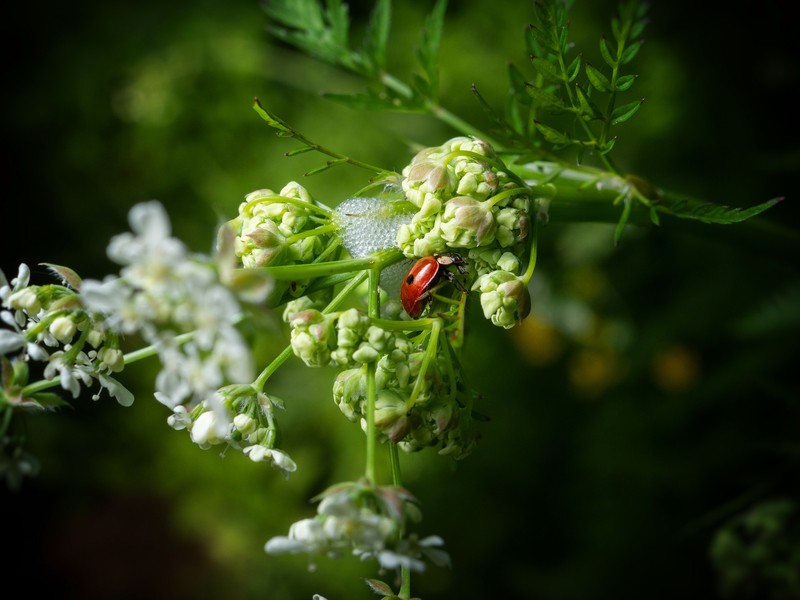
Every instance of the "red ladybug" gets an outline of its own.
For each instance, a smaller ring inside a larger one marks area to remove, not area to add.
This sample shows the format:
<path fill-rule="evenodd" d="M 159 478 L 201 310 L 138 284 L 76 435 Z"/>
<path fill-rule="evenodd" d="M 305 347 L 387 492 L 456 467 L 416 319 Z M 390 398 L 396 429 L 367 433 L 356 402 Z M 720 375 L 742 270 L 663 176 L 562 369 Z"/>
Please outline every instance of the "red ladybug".
<path fill-rule="evenodd" d="M 453 253 L 443 253 L 421 258 L 413 265 L 404 278 L 400 292 L 401 302 L 406 312 L 413 318 L 418 319 L 430 300 L 430 296 L 442 277 L 463 290 L 462 286 L 456 281 L 454 273 L 448 270 L 449 266 L 455 266 L 461 275 L 467 272 L 466 262 L 460 255 Z"/>

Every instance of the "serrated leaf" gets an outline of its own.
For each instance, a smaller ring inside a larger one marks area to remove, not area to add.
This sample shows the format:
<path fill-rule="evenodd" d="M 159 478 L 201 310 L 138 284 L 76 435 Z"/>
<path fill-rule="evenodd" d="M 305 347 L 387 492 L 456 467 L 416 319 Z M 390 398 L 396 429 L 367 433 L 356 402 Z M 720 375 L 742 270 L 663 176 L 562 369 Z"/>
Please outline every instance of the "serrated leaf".
<path fill-rule="evenodd" d="M 367 28 L 365 32 L 364 45 L 364 53 L 368 58 L 375 72 L 379 72 L 385 69 L 386 63 L 388 40 L 391 21 L 391 4 L 390 0 L 377 0 L 372 10 Z"/>
<path fill-rule="evenodd" d="M 619 92 L 628 90 L 634 83 L 638 76 L 639 75 L 631 74 L 619 77 L 616 82 L 616 91 L 620 91 Z"/>
<path fill-rule="evenodd" d="M 542 134 L 546 141 L 556 145 L 568 145 L 572 143 L 572 141 L 568 136 L 551 127 L 545 125 L 537 121 L 535 124 L 536 129 Z"/>
<path fill-rule="evenodd" d="M 723 205 L 702 201 L 687 197 L 672 197 L 666 196 L 660 200 L 657 209 L 661 212 L 680 218 L 691 219 L 707 223 L 722 224 L 730 224 L 742 222 L 755 216 L 767 210 L 781 201 L 782 197 L 775 198 L 749 208 L 733 208 Z"/>
<path fill-rule="evenodd" d="M 561 75 L 558 71 L 553 63 L 546 59 L 540 58 L 536 56 L 531 56 L 531 63 L 534 69 L 544 80 L 556 83 L 561 82 Z"/>
<path fill-rule="evenodd" d="M 632 102 L 618 107 L 612 112 L 611 119 L 611 125 L 615 125 L 629 120 L 639 109 L 645 99 L 640 99 L 642 100 Z"/>
<path fill-rule="evenodd" d="M 63 284 L 75 290 L 79 290 L 81 285 L 82 280 L 74 270 L 68 267 L 63 266 L 50 263 L 41 263 L 39 264 L 46 267 L 50 270 L 61 280 Z"/>
<path fill-rule="evenodd" d="M 600 48 L 601 54 L 603 59 L 609 67 L 614 68 L 617 66 L 617 60 L 610 52 L 606 38 L 602 37 L 600 41 Z"/>
<path fill-rule="evenodd" d="M 593 87 L 598 90 L 607 93 L 612 91 L 611 81 L 597 69 L 591 65 L 587 63 L 584 69 L 589 80 Z"/>
<path fill-rule="evenodd" d="M 638 53 L 641 48 L 642 44 L 641 42 L 634 42 L 625 49 L 620 59 L 620 64 L 623 65 L 627 64 L 633 60 Z"/>
<path fill-rule="evenodd" d="M 537 105 L 543 108 L 547 108 L 565 110 L 566 106 L 561 99 L 539 87 L 528 84 L 526 87 L 527 92 L 532 98 Z"/>

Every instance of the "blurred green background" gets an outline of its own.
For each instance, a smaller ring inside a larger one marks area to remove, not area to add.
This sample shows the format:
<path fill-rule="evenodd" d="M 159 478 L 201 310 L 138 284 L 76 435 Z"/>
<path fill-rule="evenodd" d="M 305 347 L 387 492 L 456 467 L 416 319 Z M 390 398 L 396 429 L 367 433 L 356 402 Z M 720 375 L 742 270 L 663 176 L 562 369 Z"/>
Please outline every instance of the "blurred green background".
<path fill-rule="evenodd" d="M 798 489 L 800 406 L 795 378 L 800 322 L 797 180 L 800 150 L 792 125 L 797 121 L 798 61 L 787 6 L 779 1 L 714 11 L 683 1 L 652 4 L 634 92 L 647 98 L 639 115 L 621 128 L 615 156 L 624 167 L 664 187 L 732 206 L 749 206 L 779 195 L 787 198 L 756 222 L 721 227 L 665 221 L 659 229 L 629 230 L 617 248 L 607 224 L 552 224 L 542 233 L 531 317 L 516 330 L 496 330 L 471 312 L 464 360 L 490 420 L 475 454 L 459 464 L 426 452 L 404 459 L 405 482 L 423 503 L 422 534 L 442 534 L 452 555 L 453 569 L 433 568 L 413 581 L 417 596 L 446 599 L 799 598 L 800 516 Z M 166 205 L 176 235 L 197 251 L 211 250 L 215 225 L 233 215 L 246 192 L 300 179 L 318 199 L 333 206 L 366 183 L 365 173 L 344 167 L 302 179 L 321 158 L 311 154 L 286 159 L 291 142 L 276 138 L 250 107 L 253 97 L 317 142 L 377 165 L 399 170 L 412 157 L 406 142 L 436 145 L 456 133 L 425 116 L 352 112 L 320 97 L 320 91 L 358 91 L 362 83 L 269 40 L 257 1 L 22 3 L 3 21 L 4 79 L 2 122 L 4 189 L 1 267 L 10 278 L 24 260 L 43 283 L 42 261 L 68 265 L 87 278 L 116 271 L 104 254 L 109 237 L 127 229 L 126 213 L 134 203 L 154 198 Z M 329 396 L 333 370 L 310 371 L 289 361 L 270 385 L 287 403 L 284 442 L 300 468 L 288 481 L 235 452 L 203 451 L 166 425 L 167 410 L 150 397 L 155 364 L 136 364 L 123 379 L 138 395 L 131 409 L 82 397 L 71 411 L 27 417 L 21 424 L 42 470 L 16 493 L 1 489 L 4 587 L 17 580 L 29 594 L 56 593 L 63 598 L 308 598 L 318 592 L 333 600 L 375 597 L 357 579 L 376 575 L 372 564 L 325 560 L 310 574 L 303 557 L 267 557 L 263 543 L 314 511 L 309 499 L 330 483 L 357 478 L 363 470 L 362 435 L 341 417 Z M 442 48 L 444 105 L 484 129 L 487 121 L 468 88 L 474 82 L 488 100 L 501 107 L 508 61 L 524 67 L 523 29 L 530 19 L 531 4 L 478 1 L 450 3 Z M 415 0 L 395 6 L 392 64 L 402 76 L 414 67 L 412 47 L 432 2 Z M 608 29 L 614 2 L 577 2 L 571 18 L 575 41 L 591 55 Z M 287 337 L 277 330 L 261 344 L 265 359 L 282 349 Z M 363 26 L 370 2 L 350 3 L 357 29 Z"/>

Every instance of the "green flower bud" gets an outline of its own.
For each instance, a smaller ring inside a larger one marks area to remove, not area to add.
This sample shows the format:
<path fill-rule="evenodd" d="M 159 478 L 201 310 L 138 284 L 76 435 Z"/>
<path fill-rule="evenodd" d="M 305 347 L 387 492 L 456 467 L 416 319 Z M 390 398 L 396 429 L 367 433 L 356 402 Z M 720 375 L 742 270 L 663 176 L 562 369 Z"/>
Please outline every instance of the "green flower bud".
<path fill-rule="evenodd" d="M 67 343 L 71 341 L 77 330 L 77 327 L 73 319 L 67 316 L 61 315 L 52 320 L 48 329 L 55 339 L 62 343 Z"/>
<path fill-rule="evenodd" d="M 241 413 L 234 416 L 233 423 L 235 428 L 244 435 L 248 435 L 254 432 L 257 428 L 258 423 L 254 418 L 249 415 Z"/>
<path fill-rule="evenodd" d="M 243 266 L 249 268 L 280 264 L 285 247 L 286 237 L 280 230 L 275 222 L 270 220 L 266 220 L 262 222 L 248 222 L 249 229 L 243 226 L 240 236 L 234 238 L 234 250 L 236 255 L 241 257 Z"/>
<path fill-rule="evenodd" d="M 290 319 L 289 324 L 292 329 L 290 339 L 294 354 L 303 360 L 307 366 L 316 367 L 324 366 L 330 363 L 334 330 L 331 318 L 314 309 L 307 309 L 293 314 Z"/>
<path fill-rule="evenodd" d="M 204 448 L 225 442 L 225 437 L 221 425 L 219 416 L 212 410 L 204 412 L 191 424 L 190 435 L 193 442 Z"/>
<path fill-rule="evenodd" d="M 388 428 L 400 418 L 404 416 L 407 411 L 405 407 L 407 399 L 395 390 L 384 389 L 379 391 L 377 395 L 375 410 L 375 424 L 378 429 L 383 429 Z"/>
<path fill-rule="evenodd" d="M 101 370 L 105 368 L 112 372 L 119 372 L 123 370 L 125 365 L 123 352 L 118 348 L 114 348 L 103 346 L 97 353 L 97 358 L 100 362 L 100 366 Z"/>
<path fill-rule="evenodd" d="M 494 325 L 506 328 L 511 328 L 527 314 L 529 302 L 526 298 L 527 288 L 522 279 L 506 271 L 499 270 L 480 276 L 473 285 L 473 290 L 480 290 L 480 299 L 485 318 L 491 321 Z"/>
<path fill-rule="evenodd" d="M 460 196 L 449 200 L 445 204 L 440 226 L 441 235 L 450 247 L 472 248 L 491 244 L 494 240 L 496 225 L 491 207 L 488 203 L 479 201 L 465 196 Z"/>
<path fill-rule="evenodd" d="M 333 397 L 335 402 L 343 414 L 349 421 L 354 422 L 360 417 L 361 413 L 360 403 L 366 397 L 365 380 L 362 369 L 358 368 L 344 370 L 338 374 L 333 386 Z"/>
<path fill-rule="evenodd" d="M 42 308 L 36 291 L 39 286 L 28 286 L 17 291 L 9 295 L 7 302 L 8 307 L 15 310 L 23 310 L 28 314 L 33 316 L 37 314 Z"/>

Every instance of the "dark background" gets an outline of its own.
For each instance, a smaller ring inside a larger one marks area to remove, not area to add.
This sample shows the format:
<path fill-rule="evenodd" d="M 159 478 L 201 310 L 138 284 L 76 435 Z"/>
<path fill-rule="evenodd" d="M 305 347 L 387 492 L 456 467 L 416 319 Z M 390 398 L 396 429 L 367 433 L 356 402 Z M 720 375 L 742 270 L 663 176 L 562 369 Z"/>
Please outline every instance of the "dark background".
<path fill-rule="evenodd" d="M 800 151 L 796 136 L 798 61 L 788 3 L 764 2 L 716 11 L 690 2 L 654 2 L 635 70 L 641 75 L 633 93 L 647 98 L 639 115 L 620 129 L 615 156 L 625 168 L 666 188 L 731 206 L 750 206 L 781 195 L 785 200 L 755 221 L 726 227 L 667 220 L 660 228 L 630 229 L 616 248 L 608 225 L 554 223 L 543 233 L 531 318 L 516 330 L 497 330 L 472 315 L 464 359 L 491 419 L 475 454 L 457 465 L 425 452 L 404 459 L 405 482 L 423 502 L 422 532 L 443 535 L 455 565 L 415 578 L 415 594 L 432 598 L 798 598 L 800 568 L 797 495 L 800 413 L 795 375 L 800 323 L 797 180 Z M 104 252 L 110 236 L 127 229 L 126 213 L 137 202 L 157 197 L 169 211 L 176 235 L 199 252 L 212 249 L 214 226 L 233 215 L 244 194 L 264 186 L 278 189 L 320 162 L 317 156 L 282 157 L 292 143 L 275 138 L 249 106 L 254 96 L 314 140 L 369 162 L 399 170 L 411 157 L 406 140 L 436 145 L 456 133 L 424 116 L 358 113 L 321 99 L 318 92 L 359 90 L 360 82 L 270 41 L 256 1 L 19 3 L 2 24 L 4 90 L 0 107 L 4 154 L 1 267 L 10 279 L 21 261 L 33 266 L 35 283 L 47 281 L 39 262 L 65 263 L 87 278 L 115 271 Z M 303 557 L 268 557 L 262 544 L 314 510 L 307 500 L 330 483 L 360 476 L 363 461 L 360 432 L 341 418 L 330 400 L 331 371 L 313 372 L 290 363 L 274 378 L 274 392 L 287 400 L 286 444 L 301 467 L 288 482 L 234 452 L 202 451 L 166 425 L 167 411 L 150 397 L 155 365 L 139 364 L 125 372 L 138 401 L 129 409 L 80 397 L 73 409 L 19 421 L 42 471 L 18 492 L 0 490 L 5 586 L 16 580 L 30 593 L 57 593 L 64 598 L 310 598 L 315 591 L 333 600 L 374 597 L 356 578 L 376 576 L 372 564 L 324 560 L 311 575 Z M 532 10 L 528 2 L 498 9 L 496 2 L 451 3 L 443 41 L 442 96 L 447 107 L 483 128 L 486 120 L 468 88 L 474 82 L 491 102 L 503 102 L 506 62 L 525 65 L 521 34 Z M 393 67 L 403 76 L 413 67 L 411 47 L 430 3 L 417 1 L 396 6 Z M 594 53 L 599 35 L 608 34 L 613 2 L 576 2 L 572 29 L 580 46 Z M 364 173 L 339 168 L 302 181 L 321 201 L 334 205 L 364 184 Z M 770 531 L 752 529 L 718 562 L 711 548 L 731 519 L 755 508 Z M 783 520 L 765 517 L 769 502 L 787 498 L 795 516 Z M 265 356 L 279 352 L 287 340 L 275 336 L 263 342 Z M 366 2 L 352 3 L 356 23 L 363 24 Z"/>

